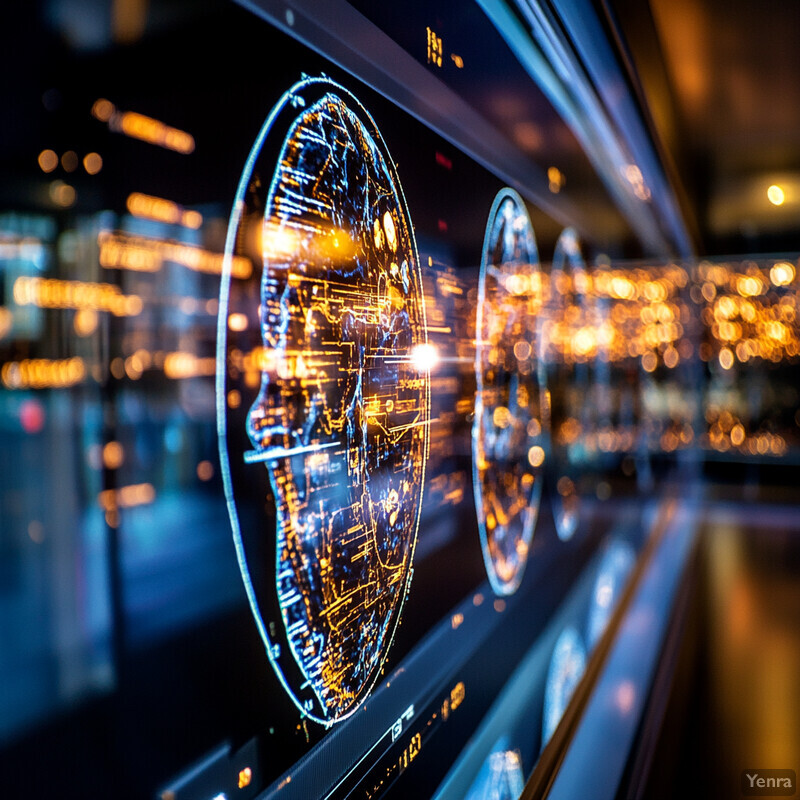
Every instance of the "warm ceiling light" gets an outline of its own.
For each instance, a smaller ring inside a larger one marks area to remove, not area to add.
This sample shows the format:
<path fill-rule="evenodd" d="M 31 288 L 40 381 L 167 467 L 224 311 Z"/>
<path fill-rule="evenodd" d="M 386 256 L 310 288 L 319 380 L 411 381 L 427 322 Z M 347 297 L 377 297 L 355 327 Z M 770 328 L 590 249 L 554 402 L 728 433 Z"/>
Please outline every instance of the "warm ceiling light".
<path fill-rule="evenodd" d="M 76 198 L 76 191 L 72 186 L 60 180 L 55 180 L 50 183 L 49 190 L 50 198 L 55 204 L 64 208 L 68 208 L 75 204 Z"/>
<path fill-rule="evenodd" d="M 547 169 L 547 175 L 549 183 L 549 188 L 552 193 L 558 193 L 565 184 L 565 177 L 557 167 L 552 166 Z"/>
<path fill-rule="evenodd" d="M 41 152 L 38 157 L 38 163 L 43 172 L 49 173 L 56 169 L 58 165 L 58 156 L 52 149 L 46 149 Z"/>
<path fill-rule="evenodd" d="M 232 331 L 241 332 L 247 329 L 248 325 L 248 319 L 246 315 L 238 312 L 229 315 L 228 320 L 228 326 Z"/>
<path fill-rule="evenodd" d="M 90 152 L 84 157 L 83 162 L 84 168 L 89 175 L 96 175 L 102 169 L 103 163 L 102 157 L 97 152 Z"/>
<path fill-rule="evenodd" d="M 775 206 L 779 206 L 783 204 L 785 200 L 785 195 L 783 190 L 780 186 L 772 184 L 767 191 L 768 200 Z"/>
<path fill-rule="evenodd" d="M 74 150 L 69 150 L 64 153 L 61 158 L 61 164 L 65 171 L 72 172 L 78 167 L 78 157 Z"/>

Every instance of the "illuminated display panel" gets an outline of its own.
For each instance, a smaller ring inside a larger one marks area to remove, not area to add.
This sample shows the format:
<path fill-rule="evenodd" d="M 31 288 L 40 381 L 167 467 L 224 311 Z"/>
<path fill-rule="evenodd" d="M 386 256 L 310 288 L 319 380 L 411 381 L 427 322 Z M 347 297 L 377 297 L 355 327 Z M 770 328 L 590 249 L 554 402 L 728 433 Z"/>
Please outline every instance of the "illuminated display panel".
<path fill-rule="evenodd" d="M 537 349 L 535 333 L 541 305 L 541 286 L 536 245 L 530 219 L 522 199 L 511 189 L 501 190 L 490 211 L 483 251 L 478 292 L 475 365 L 477 386 L 472 436 L 475 502 L 485 561 L 490 582 L 498 594 L 512 594 L 519 585 L 524 570 L 537 517 L 543 471 L 546 416 L 542 414 L 542 395 L 536 365 Z"/>
<path fill-rule="evenodd" d="M 413 170 L 411 212 L 436 200 L 438 213 L 423 215 L 416 229 L 421 255 L 415 255 L 411 222 L 388 151 L 366 111 L 343 85 L 322 78 L 303 80 L 283 96 L 257 138 L 241 181 L 229 230 L 220 307 L 217 397 L 229 502 L 243 576 L 275 679 L 269 683 L 275 734 L 265 740 L 274 753 L 261 785 L 272 783 L 266 797 L 317 795 L 327 785 L 333 797 L 401 796 L 404 791 L 432 792 L 444 765 L 432 766 L 438 746 L 466 737 L 490 697 L 474 685 L 499 687 L 541 619 L 525 609 L 564 588 L 560 582 L 542 585 L 542 571 L 555 560 L 588 557 L 585 540 L 574 552 L 547 546 L 530 579 L 524 580 L 541 487 L 548 421 L 537 366 L 537 322 L 541 308 L 541 277 L 532 225 L 523 201 L 510 190 L 498 191 L 466 161 L 446 154 L 436 141 L 430 152 L 440 172 L 434 194 Z M 379 546 L 391 533 L 407 553 L 398 573 L 407 583 L 395 586 L 378 550 L 358 549 L 346 577 L 324 591 L 330 564 L 325 537 L 353 512 L 353 496 L 384 514 L 365 538 Z M 491 406 L 482 420 L 493 424 L 492 467 L 483 477 L 512 515 L 492 561 L 483 550 L 469 487 L 476 442 L 476 385 Z M 459 203 L 450 176 L 467 174 L 476 193 L 495 200 L 482 245 L 472 225 L 451 233 L 449 222 L 479 209 Z M 385 494 L 372 501 L 374 463 L 369 458 L 372 444 L 413 489 L 405 505 Z M 369 364 L 370 331 L 384 323 L 390 345 L 380 366 Z M 428 684 L 429 672 L 404 674 L 426 653 L 432 664 L 448 665 L 443 684 Z M 394 414 L 410 435 L 389 448 L 387 414 Z M 481 665 L 480 653 L 487 646 L 504 654 L 490 676 Z M 357 449 L 341 444 L 360 418 L 367 426 Z M 519 435 L 508 452 L 502 427 L 514 414 Z M 415 549 L 415 530 L 401 514 L 405 506 L 420 517 L 419 544 Z M 504 780 L 514 787 L 521 779 L 509 755 Z M 508 370 L 480 371 L 501 353 Z M 359 592 L 366 584 L 378 603 L 360 603 Z M 315 761 L 292 762 L 318 745 Z M 329 762 L 347 740 L 348 759 Z M 347 765 L 343 777 L 330 783 L 336 764 Z M 519 457 L 528 480 L 515 484 Z M 471 242 L 460 254 L 449 245 L 452 241 Z M 341 611 L 344 625 L 325 627 Z M 252 272 L 234 270 L 238 263 L 253 264 Z M 377 207 L 364 201 L 376 187 Z M 485 319 L 492 333 L 476 335 Z M 494 336 L 496 353 L 483 346 Z M 362 705 L 371 717 L 351 713 Z M 332 673 L 349 681 L 328 682 Z M 410 163 L 408 143 L 401 163 Z"/>
<path fill-rule="evenodd" d="M 235 457 L 253 471 L 266 468 L 275 505 L 274 586 L 280 618 L 266 616 L 255 595 L 236 506 L 237 487 L 227 472 L 226 489 L 243 576 L 269 657 L 289 695 L 308 718 L 327 724 L 352 714 L 374 684 L 391 642 L 411 578 L 427 456 L 430 408 L 428 378 L 424 297 L 413 231 L 391 157 L 370 115 L 346 89 L 326 79 L 308 79 L 289 89 L 262 129 L 242 177 L 228 236 L 228 247 L 235 249 L 252 234 L 259 240 L 263 263 L 259 294 L 238 298 L 237 307 L 261 333 L 260 386 L 244 421 L 252 450 L 231 453 L 225 430 L 242 424 L 240 407 L 229 413 L 227 399 L 236 382 L 218 381 L 222 464 Z M 218 375 L 229 375 L 230 351 L 246 347 L 229 328 L 232 252 L 230 248 L 221 296 Z M 291 119 L 276 163 L 264 148 L 265 140 L 283 127 L 281 117 Z"/>

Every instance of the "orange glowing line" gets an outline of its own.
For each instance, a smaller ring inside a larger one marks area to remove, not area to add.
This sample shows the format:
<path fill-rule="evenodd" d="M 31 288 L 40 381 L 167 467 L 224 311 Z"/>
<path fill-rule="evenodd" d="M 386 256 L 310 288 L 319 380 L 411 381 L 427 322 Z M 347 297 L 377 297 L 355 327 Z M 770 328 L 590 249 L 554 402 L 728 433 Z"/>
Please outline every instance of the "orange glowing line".
<path fill-rule="evenodd" d="M 27 359 L 5 363 L 0 370 L 0 378 L 4 386 L 9 389 L 24 389 L 65 388 L 78 384 L 85 378 L 86 372 L 84 361 L 79 357 L 60 360 L 40 359 Z"/>
<path fill-rule="evenodd" d="M 126 202 L 127 208 L 134 216 L 172 224 L 178 224 L 195 229 L 199 228 L 203 221 L 202 215 L 196 211 L 186 210 L 178 204 L 169 200 L 137 192 L 129 194 Z"/>
<path fill-rule="evenodd" d="M 117 268 L 135 271 L 154 272 L 160 270 L 164 262 L 172 262 L 196 271 L 211 274 L 221 274 L 225 258 L 223 254 L 212 252 L 196 246 L 174 241 L 103 231 L 98 236 L 98 243 L 100 248 L 99 261 L 104 268 Z M 252 273 L 252 264 L 248 258 L 234 255 L 231 259 L 231 275 L 235 278 L 248 278 Z"/>
<path fill-rule="evenodd" d="M 213 376 L 216 372 L 216 359 L 212 357 L 199 357 L 187 352 L 178 351 L 167 354 L 164 361 L 164 372 L 167 378 L 174 379 L 179 379 L 203 376 Z"/>
<path fill-rule="evenodd" d="M 68 308 L 107 311 L 117 316 L 134 316 L 142 311 L 142 299 L 136 295 L 124 295 L 118 287 L 105 283 L 84 282 L 21 276 L 14 281 L 13 292 L 14 301 L 19 305 L 32 305 L 43 308 L 64 309 Z"/>
<path fill-rule="evenodd" d="M 113 112 L 108 121 L 109 128 L 116 132 L 120 132 L 130 137 L 183 154 L 191 154 L 195 148 L 195 141 L 192 135 L 179 129 L 169 126 L 158 120 L 136 112 Z"/>

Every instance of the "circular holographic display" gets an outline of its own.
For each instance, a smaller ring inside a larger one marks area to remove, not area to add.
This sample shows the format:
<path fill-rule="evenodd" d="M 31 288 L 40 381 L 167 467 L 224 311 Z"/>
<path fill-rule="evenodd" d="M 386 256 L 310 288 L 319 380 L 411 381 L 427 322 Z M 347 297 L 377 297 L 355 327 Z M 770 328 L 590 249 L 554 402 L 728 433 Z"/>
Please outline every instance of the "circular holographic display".
<path fill-rule="evenodd" d="M 254 615 L 275 672 L 292 700 L 306 716 L 327 726 L 351 714 L 368 695 L 387 656 L 411 580 L 429 439 L 429 375 L 415 352 L 426 345 L 424 298 L 413 229 L 393 162 L 373 119 L 351 93 L 324 77 L 304 80 L 291 88 L 270 114 L 252 150 L 241 179 L 229 227 L 218 321 L 217 402 L 221 462 L 237 554 Z M 236 278 L 236 259 L 244 257 L 261 266 L 250 280 Z"/>
<path fill-rule="evenodd" d="M 536 324 L 541 307 L 541 286 L 537 250 L 530 219 L 521 197 L 511 189 L 502 189 L 491 209 L 485 237 L 480 272 L 476 328 L 477 338 L 475 367 L 477 387 L 472 439 L 475 501 L 484 558 L 490 583 L 497 594 L 512 594 L 521 582 L 538 513 L 548 420 L 537 368 Z"/>

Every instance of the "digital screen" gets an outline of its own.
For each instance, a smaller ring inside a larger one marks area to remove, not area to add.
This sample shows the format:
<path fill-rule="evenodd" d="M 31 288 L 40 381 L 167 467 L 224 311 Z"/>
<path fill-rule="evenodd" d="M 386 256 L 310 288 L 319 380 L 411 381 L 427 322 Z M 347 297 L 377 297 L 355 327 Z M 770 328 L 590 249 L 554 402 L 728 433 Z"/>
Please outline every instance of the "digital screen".
<path fill-rule="evenodd" d="M 254 257 L 263 263 L 254 280 L 229 286 L 232 276 L 224 271 L 220 316 L 218 409 L 226 489 L 242 572 L 270 659 L 294 702 L 308 719 L 326 725 L 353 714 L 375 683 L 392 641 L 412 575 L 429 442 L 430 410 L 429 371 L 423 287 L 413 229 L 391 158 L 375 125 L 353 95 L 330 81 L 309 79 L 291 89 L 270 118 L 250 158 L 253 167 L 243 176 L 227 241 L 238 253 L 257 243 Z M 261 601 L 250 575 L 247 540 L 274 526 L 274 574 L 265 582 L 276 595 Z M 251 474 L 268 475 L 275 518 L 243 532 L 236 503 L 247 503 L 247 492 L 236 487 L 263 483 Z M 281 129 L 281 114 L 292 116 L 277 162 L 270 162 L 267 138 Z M 249 357 L 261 372 L 254 388 L 248 372 L 242 377 L 234 362 Z M 246 430 L 252 449 L 238 451 L 233 428 Z M 248 329 L 260 331 L 261 345 L 253 349 Z M 234 457 L 245 469 L 230 469 Z"/>
<path fill-rule="evenodd" d="M 485 688 L 500 684 L 514 661 L 488 675 L 480 657 L 481 644 L 534 629 L 542 620 L 523 618 L 537 580 L 523 581 L 540 505 L 549 419 L 538 361 L 537 337 L 546 277 L 541 273 L 531 219 L 523 199 L 508 187 L 487 195 L 484 229 L 471 235 L 481 246 L 478 264 L 461 267 L 444 225 L 425 236 L 388 145 L 367 107 L 344 85 L 323 76 L 305 78 L 287 89 L 267 115 L 244 165 L 227 230 L 217 324 L 216 403 L 222 477 L 242 581 L 267 658 L 260 658 L 271 697 L 270 735 L 259 741 L 262 764 L 256 775 L 269 796 L 377 797 L 392 792 L 434 792 L 437 772 L 429 763 L 443 743 L 465 737 L 491 698 Z M 587 558 L 594 537 L 587 519 L 580 559 Z M 178 779 L 169 790 L 190 797 L 198 792 Z M 520 773 L 497 772 L 497 780 L 523 781 Z M 445 185 L 455 164 L 448 158 L 439 183 Z M 559 558 L 545 538 L 538 551 Z"/>

